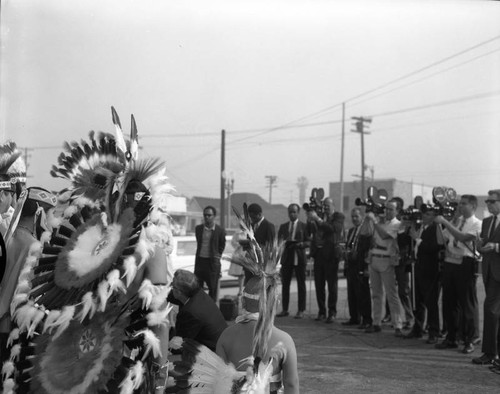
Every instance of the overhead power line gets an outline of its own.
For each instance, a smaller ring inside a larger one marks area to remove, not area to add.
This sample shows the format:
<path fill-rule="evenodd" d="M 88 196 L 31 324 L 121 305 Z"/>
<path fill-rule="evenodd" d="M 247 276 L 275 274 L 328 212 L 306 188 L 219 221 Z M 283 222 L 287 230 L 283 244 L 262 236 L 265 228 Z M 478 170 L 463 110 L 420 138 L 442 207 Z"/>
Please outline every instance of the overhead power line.
<path fill-rule="evenodd" d="M 429 69 L 445 62 L 497 40 L 500 39 L 500 35 L 496 36 L 470 47 L 451 55 L 404 75 L 374 88 L 361 93 L 342 102 L 349 102 L 370 94 L 382 89 L 395 83 L 403 80 Z M 343 103 L 337 103 L 310 114 L 284 124 L 279 126 L 266 128 L 262 131 L 255 135 L 243 138 L 233 142 L 239 142 L 273 132 L 278 130 L 290 128 L 295 123 L 318 116 L 318 115 L 341 106 Z"/>

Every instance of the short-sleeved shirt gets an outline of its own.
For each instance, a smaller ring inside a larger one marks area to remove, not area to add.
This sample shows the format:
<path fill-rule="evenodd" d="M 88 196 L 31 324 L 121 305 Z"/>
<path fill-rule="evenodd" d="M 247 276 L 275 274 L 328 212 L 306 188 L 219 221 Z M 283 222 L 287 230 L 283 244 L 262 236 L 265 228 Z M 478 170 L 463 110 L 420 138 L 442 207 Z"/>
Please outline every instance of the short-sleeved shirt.
<path fill-rule="evenodd" d="M 446 240 L 446 249 L 445 262 L 456 264 L 461 264 L 463 257 L 474 257 L 473 250 L 474 252 L 474 246 L 472 241 L 466 242 L 456 241 L 452 234 L 446 229 L 444 229 L 443 234 Z M 482 221 L 473 214 L 471 217 L 467 218 L 460 217 L 458 229 L 463 233 L 470 234 L 477 236 L 480 234 L 481 230 Z M 462 224 L 463 219 L 466 221 Z"/>
<path fill-rule="evenodd" d="M 390 238 L 384 239 L 379 235 L 377 231 L 374 231 L 373 236 L 373 243 L 372 252 L 384 256 L 394 256 L 398 254 L 398 250 L 397 237 L 400 227 L 401 223 L 397 218 L 394 218 L 388 222 L 378 224 L 390 235 Z"/>

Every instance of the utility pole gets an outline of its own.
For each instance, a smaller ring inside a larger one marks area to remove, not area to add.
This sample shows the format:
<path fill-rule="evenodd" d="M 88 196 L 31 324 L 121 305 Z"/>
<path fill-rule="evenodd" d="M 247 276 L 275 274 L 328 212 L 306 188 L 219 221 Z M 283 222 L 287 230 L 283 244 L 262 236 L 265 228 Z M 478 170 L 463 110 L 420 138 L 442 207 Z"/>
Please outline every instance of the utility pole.
<path fill-rule="evenodd" d="M 234 189 L 234 179 L 231 171 L 231 173 L 226 172 L 225 180 L 226 180 L 225 186 L 227 193 L 227 220 L 226 229 L 230 228 L 231 222 L 231 196 Z"/>
<path fill-rule="evenodd" d="M 364 134 L 371 134 L 365 130 L 365 123 L 369 125 L 372 121 L 372 119 L 368 117 L 352 117 L 351 119 L 355 121 L 355 125 L 356 129 L 350 131 L 360 133 L 361 137 L 361 192 L 365 194 L 365 172 L 364 151 Z"/>
<path fill-rule="evenodd" d="M 220 182 L 220 225 L 224 227 L 225 219 L 225 132 L 224 128 L 221 132 L 221 170 L 220 177 L 221 175 Z"/>
<path fill-rule="evenodd" d="M 302 176 L 297 179 L 297 183 L 296 186 L 298 187 L 299 191 L 299 205 L 301 206 L 305 203 L 306 197 L 306 190 L 309 184 L 309 182 L 307 178 L 303 176 Z"/>
<path fill-rule="evenodd" d="M 345 103 L 342 103 L 342 125 L 341 152 L 341 156 L 340 177 L 340 212 L 343 212 L 344 188 L 343 174 L 344 172 L 344 151 L 345 129 Z"/>
<path fill-rule="evenodd" d="M 277 180 L 277 176 L 271 175 L 265 176 L 266 179 L 268 179 L 268 185 L 265 186 L 268 187 L 269 187 L 269 204 L 272 204 L 272 188 L 276 186 L 275 184 Z"/>

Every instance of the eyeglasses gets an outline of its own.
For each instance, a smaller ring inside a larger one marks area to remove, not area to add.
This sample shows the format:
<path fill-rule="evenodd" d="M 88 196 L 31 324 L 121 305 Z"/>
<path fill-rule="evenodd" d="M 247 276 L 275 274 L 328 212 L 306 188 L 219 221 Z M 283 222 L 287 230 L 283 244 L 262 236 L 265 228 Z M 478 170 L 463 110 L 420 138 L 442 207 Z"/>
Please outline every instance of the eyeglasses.
<path fill-rule="evenodd" d="M 211 217 L 215 215 L 212 214 L 203 214 L 204 217 Z"/>
<path fill-rule="evenodd" d="M 488 199 L 484 201 L 486 202 L 484 203 L 489 204 L 494 204 L 496 202 L 500 201 L 500 200 Z"/>

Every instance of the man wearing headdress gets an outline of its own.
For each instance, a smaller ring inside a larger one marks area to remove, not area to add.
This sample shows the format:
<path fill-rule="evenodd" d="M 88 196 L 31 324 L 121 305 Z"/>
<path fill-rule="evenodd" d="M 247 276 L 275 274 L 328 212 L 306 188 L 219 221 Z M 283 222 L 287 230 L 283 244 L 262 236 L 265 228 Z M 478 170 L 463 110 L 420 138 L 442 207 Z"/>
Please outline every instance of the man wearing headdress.
<path fill-rule="evenodd" d="M 236 319 L 236 323 L 224 330 L 217 343 L 217 354 L 227 363 L 232 363 L 239 371 L 245 371 L 252 364 L 249 359 L 252 354 L 252 346 L 259 316 L 259 303 L 261 291 L 265 283 L 262 277 L 254 276 L 249 280 L 245 286 L 242 299 L 243 313 Z M 273 360 L 273 369 L 269 385 L 270 393 L 276 393 L 283 386 L 285 394 L 292 394 L 299 393 L 299 381 L 297 367 L 297 355 L 294 341 L 289 334 L 272 325 L 271 334 L 267 343 L 267 351 L 263 359 L 267 359 L 272 351 L 281 346 L 282 358 Z"/>
<path fill-rule="evenodd" d="M 50 394 L 75 392 L 86 394 L 105 392 L 112 393 L 161 393 L 165 389 L 168 349 L 168 308 L 165 301 L 168 289 L 165 253 L 158 240 L 169 236 L 169 225 L 159 220 L 158 205 L 171 188 L 166 181 L 164 163 L 157 159 L 138 160 L 137 128 L 133 116 L 130 140 L 125 141 L 116 111 L 112 109 L 116 135 L 90 132 L 90 141 L 65 143 L 65 151 L 58 157 L 58 166 L 53 166 L 51 175 L 67 180 L 72 184 L 59 199 L 61 216 L 48 242 L 43 244 L 42 253 L 30 250 L 11 306 L 16 326 L 9 336 L 12 347 L 9 367 L 4 370 L 4 392 Z"/>

